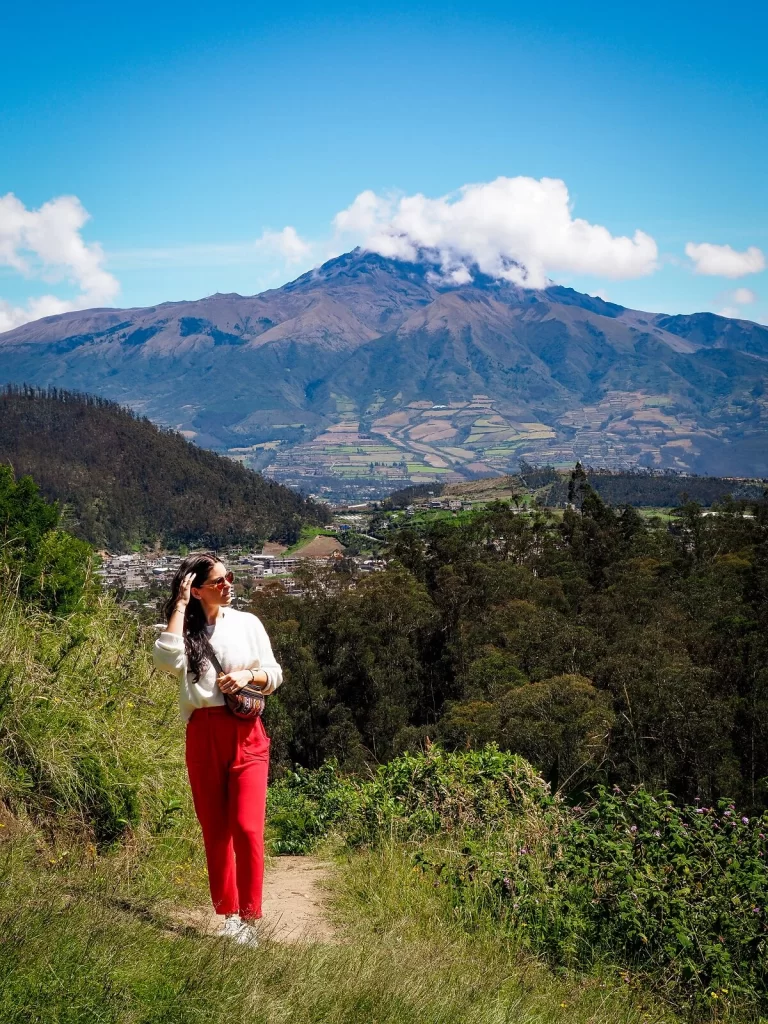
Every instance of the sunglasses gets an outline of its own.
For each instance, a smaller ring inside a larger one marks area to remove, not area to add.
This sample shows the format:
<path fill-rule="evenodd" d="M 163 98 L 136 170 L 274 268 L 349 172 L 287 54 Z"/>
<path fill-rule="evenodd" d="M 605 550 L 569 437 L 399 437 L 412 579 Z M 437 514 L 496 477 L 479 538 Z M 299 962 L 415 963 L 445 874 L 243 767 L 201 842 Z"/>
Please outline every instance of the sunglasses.
<path fill-rule="evenodd" d="M 232 584 L 234 581 L 234 575 L 232 571 L 228 571 L 225 575 L 218 577 L 214 580 L 210 580 L 205 583 L 200 585 L 200 588 L 207 587 L 214 587 L 220 590 L 224 588 L 225 584 Z"/>

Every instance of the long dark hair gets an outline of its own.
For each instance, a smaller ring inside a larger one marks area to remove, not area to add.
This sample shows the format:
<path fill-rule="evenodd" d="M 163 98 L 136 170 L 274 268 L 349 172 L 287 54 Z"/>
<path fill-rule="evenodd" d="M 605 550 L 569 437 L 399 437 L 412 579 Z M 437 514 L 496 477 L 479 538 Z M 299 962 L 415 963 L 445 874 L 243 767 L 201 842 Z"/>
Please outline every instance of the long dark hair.
<path fill-rule="evenodd" d="M 196 683 L 210 663 L 211 647 L 206 630 L 207 618 L 201 602 L 191 594 L 184 617 L 183 634 L 189 669 L 194 673 Z M 193 587 L 199 587 L 206 581 L 211 569 L 219 560 L 213 553 L 205 552 L 190 555 L 183 559 L 172 581 L 171 593 L 164 607 L 166 621 L 170 620 L 180 593 L 182 582 L 187 574 L 194 572 Z"/>

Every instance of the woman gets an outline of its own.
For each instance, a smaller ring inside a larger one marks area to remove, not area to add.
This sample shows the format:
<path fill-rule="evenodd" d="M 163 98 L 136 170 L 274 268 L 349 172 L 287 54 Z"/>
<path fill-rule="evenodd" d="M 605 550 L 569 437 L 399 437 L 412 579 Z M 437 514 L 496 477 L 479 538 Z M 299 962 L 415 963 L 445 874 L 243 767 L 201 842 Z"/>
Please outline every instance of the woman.
<path fill-rule="evenodd" d="M 260 717 L 241 720 L 227 709 L 224 693 L 233 693 L 252 681 L 267 695 L 282 683 L 282 670 L 276 662 L 265 629 L 257 616 L 231 608 L 233 576 L 213 554 L 194 554 L 184 559 L 174 578 L 166 609 L 167 627 L 155 643 L 154 664 L 179 678 L 181 715 L 186 722 L 186 761 L 196 814 L 203 830 L 211 897 L 217 913 L 227 917 L 219 934 L 230 936 L 243 944 L 256 945 L 257 935 L 254 921 L 261 917 L 264 850 L 263 840 L 270 742 Z M 212 652 L 223 671 L 220 675 L 213 663 Z"/>

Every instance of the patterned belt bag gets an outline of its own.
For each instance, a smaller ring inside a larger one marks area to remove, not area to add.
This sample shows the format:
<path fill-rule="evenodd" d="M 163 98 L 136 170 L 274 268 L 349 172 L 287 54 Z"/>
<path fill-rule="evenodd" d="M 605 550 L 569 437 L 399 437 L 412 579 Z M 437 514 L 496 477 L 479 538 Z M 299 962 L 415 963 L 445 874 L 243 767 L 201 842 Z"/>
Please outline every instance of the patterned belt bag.
<path fill-rule="evenodd" d="M 248 719 L 255 719 L 263 713 L 266 701 L 265 695 L 251 682 L 233 694 L 228 693 L 224 694 L 226 705 L 230 712 L 239 718 Z M 226 674 L 215 654 L 211 649 L 209 657 L 211 662 L 219 674 Z"/>

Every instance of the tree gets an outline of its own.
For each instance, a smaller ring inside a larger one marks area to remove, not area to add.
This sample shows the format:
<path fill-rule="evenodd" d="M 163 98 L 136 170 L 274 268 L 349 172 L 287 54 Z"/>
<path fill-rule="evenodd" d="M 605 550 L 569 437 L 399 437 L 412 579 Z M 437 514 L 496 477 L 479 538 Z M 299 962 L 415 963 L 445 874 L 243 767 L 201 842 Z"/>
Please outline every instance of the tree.
<path fill-rule="evenodd" d="M 44 610 L 66 615 L 77 607 L 90 580 L 91 549 L 86 543 L 60 530 L 52 530 L 45 534 L 35 552 L 34 560 L 25 567 L 22 574 L 21 596 L 39 604 Z"/>
<path fill-rule="evenodd" d="M 8 584 L 16 588 L 22 600 L 36 604 L 47 611 L 65 614 L 74 610 L 83 595 L 90 573 L 91 549 L 86 543 L 57 528 L 60 518 L 59 505 L 45 501 L 33 480 L 28 476 L 16 481 L 10 467 L 0 465 L 0 569 Z"/>

